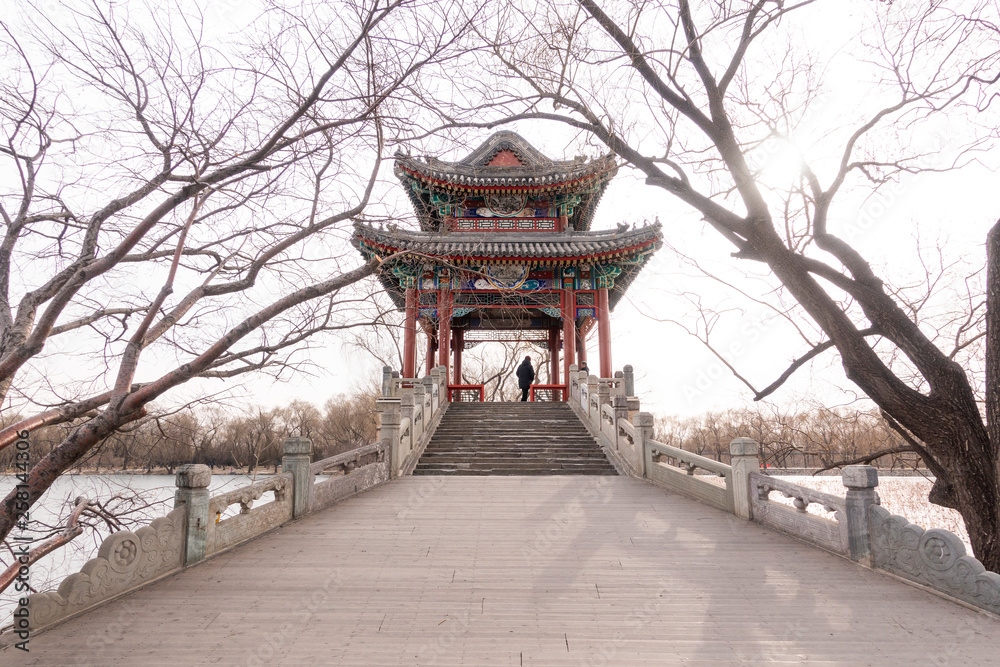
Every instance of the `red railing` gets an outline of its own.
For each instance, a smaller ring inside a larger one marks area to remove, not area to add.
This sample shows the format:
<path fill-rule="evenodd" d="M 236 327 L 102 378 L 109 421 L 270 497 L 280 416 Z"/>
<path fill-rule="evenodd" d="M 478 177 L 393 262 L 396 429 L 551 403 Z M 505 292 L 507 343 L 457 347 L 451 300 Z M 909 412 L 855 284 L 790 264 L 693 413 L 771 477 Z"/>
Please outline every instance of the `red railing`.
<path fill-rule="evenodd" d="M 448 385 L 448 400 L 451 402 L 484 402 L 485 398 L 484 385 Z"/>
<path fill-rule="evenodd" d="M 535 402 L 544 402 L 565 401 L 568 394 L 566 385 L 556 384 L 552 384 L 542 385 L 540 384 L 531 386 L 530 395 L 530 401 Z"/>

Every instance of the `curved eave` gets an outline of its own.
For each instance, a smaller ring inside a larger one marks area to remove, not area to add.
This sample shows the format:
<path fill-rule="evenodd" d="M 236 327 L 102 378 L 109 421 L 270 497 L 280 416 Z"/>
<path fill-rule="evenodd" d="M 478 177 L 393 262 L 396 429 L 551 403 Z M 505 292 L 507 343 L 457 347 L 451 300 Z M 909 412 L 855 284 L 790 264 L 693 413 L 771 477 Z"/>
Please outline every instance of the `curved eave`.
<path fill-rule="evenodd" d="M 582 189 L 601 179 L 607 181 L 617 173 L 617 166 L 613 159 L 596 161 L 587 165 L 588 169 L 579 169 L 568 172 L 557 170 L 549 173 L 525 175 L 516 174 L 518 168 L 493 168 L 512 170 L 507 173 L 488 175 L 481 173 L 469 174 L 438 169 L 432 170 L 407 158 L 400 158 L 395 163 L 394 172 L 401 181 L 415 180 L 433 188 L 457 193 L 461 192 L 474 195 L 502 192 L 525 192 L 531 194 L 551 194 Z"/>
<path fill-rule="evenodd" d="M 534 266 L 556 266 L 575 265 L 597 261 L 618 258 L 628 259 L 648 249 L 656 250 L 657 240 L 651 240 L 618 249 L 601 252 L 576 255 L 547 256 L 518 253 L 504 254 L 435 253 L 401 247 L 365 239 L 359 243 L 370 251 L 367 256 L 377 255 L 381 257 L 409 251 L 413 252 L 434 261 L 440 261 L 458 265 L 463 265 L 471 263 L 496 262 L 522 263 Z M 364 249 L 360 249 L 364 255 Z"/>
<path fill-rule="evenodd" d="M 571 227 L 577 231 L 589 231 L 599 202 L 612 178 L 617 172 L 617 165 L 612 164 L 610 169 L 603 172 L 581 176 L 575 179 L 540 185 L 503 185 L 457 184 L 429 177 L 419 173 L 397 168 L 394 172 L 404 186 L 424 231 L 435 231 L 440 228 L 441 221 L 432 209 L 426 196 L 421 194 L 411 187 L 410 183 L 416 182 L 432 190 L 443 191 L 461 196 L 479 196 L 491 193 L 524 193 L 537 196 L 549 196 L 555 194 L 569 194 L 593 188 L 593 193 L 582 206 L 576 210 L 570 220 Z"/>

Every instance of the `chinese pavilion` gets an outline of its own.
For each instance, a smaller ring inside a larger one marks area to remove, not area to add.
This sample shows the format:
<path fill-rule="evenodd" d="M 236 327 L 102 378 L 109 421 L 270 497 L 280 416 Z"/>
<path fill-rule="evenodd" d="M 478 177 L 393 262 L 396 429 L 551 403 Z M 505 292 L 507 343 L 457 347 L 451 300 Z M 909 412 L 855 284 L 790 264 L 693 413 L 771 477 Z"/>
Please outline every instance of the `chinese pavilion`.
<path fill-rule="evenodd" d="M 586 360 L 586 337 L 596 324 L 599 339 L 600 377 L 612 377 L 610 313 L 662 239 L 659 223 L 631 230 L 623 224 L 612 230 L 589 230 L 600 198 L 618 168 L 612 155 L 554 162 L 516 133 L 502 130 L 457 163 L 397 154 L 393 171 L 406 188 L 420 222 L 420 231 L 356 223 L 353 243 L 366 258 L 385 259 L 379 277 L 398 308 L 405 309 L 403 377 L 415 378 L 417 325 L 427 334 L 427 373 L 437 363 L 451 369 L 452 384 L 461 385 L 462 350 L 484 341 L 529 341 L 550 350 L 549 384 L 568 384 L 569 366 Z"/>

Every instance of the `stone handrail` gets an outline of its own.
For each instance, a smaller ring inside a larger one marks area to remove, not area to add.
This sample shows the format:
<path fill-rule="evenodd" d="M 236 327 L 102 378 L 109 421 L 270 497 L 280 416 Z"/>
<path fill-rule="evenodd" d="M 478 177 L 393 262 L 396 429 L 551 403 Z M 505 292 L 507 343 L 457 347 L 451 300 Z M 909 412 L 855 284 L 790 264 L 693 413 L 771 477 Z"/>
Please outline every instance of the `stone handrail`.
<path fill-rule="evenodd" d="M 227 550 L 289 521 L 293 516 L 292 472 L 285 472 L 228 492 L 209 498 L 209 522 L 205 557 Z M 253 508 L 254 502 L 269 492 L 273 492 L 274 500 Z M 226 518 L 222 516 L 229 506 L 240 504 L 240 514 Z"/>
<path fill-rule="evenodd" d="M 385 452 L 381 444 L 371 444 L 323 459 L 310 464 L 310 473 L 314 475 L 333 474 L 341 475 L 346 474 L 363 465 L 362 460 L 367 457 L 371 457 L 375 460 Z"/>
<path fill-rule="evenodd" d="M 843 555 L 849 555 L 848 528 L 846 518 L 846 498 L 824 493 L 783 480 L 758 473 L 750 473 L 750 497 L 753 520 L 804 539 L 833 552 Z M 793 508 L 770 499 L 771 492 L 781 493 L 784 497 L 793 499 Z M 816 504 L 833 516 L 829 518 L 807 512 L 810 504 Z"/>
<path fill-rule="evenodd" d="M 965 553 L 965 546 L 958 537 L 949 531 L 938 529 L 926 530 L 897 515 L 893 515 L 878 505 L 869 507 L 869 525 L 872 566 L 939 591 L 970 604 L 1000 615 L 1000 574 L 986 570 L 980 561 Z"/>
<path fill-rule="evenodd" d="M 757 443 L 748 438 L 737 438 L 730 443 L 731 466 L 653 440 L 653 416 L 638 410 L 631 367 L 610 382 L 570 367 L 569 405 L 601 445 L 619 473 L 642 478 L 705 503 L 788 534 L 870 567 L 881 569 L 991 612 L 1000 614 L 1000 573 L 988 572 L 977 559 L 967 555 L 960 539 L 950 532 L 936 529 L 926 530 L 889 513 L 878 505 L 876 469 L 870 466 L 846 466 L 842 472 L 845 495 L 823 493 L 761 473 Z M 714 484 L 693 473 L 700 469 L 725 479 L 725 484 Z M 771 498 L 774 492 L 793 499 L 792 508 Z M 808 513 L 809 505 L 819 505 L 829 513 L 829 517 Z M 618 393 L 619 380 L 624 388 L 624 396 Z"/>
<path fill-rule="evenodd" d="M 380 429 L 378 442 L 310 464 L 312 445 L 308 438 L 295 437 L 285 439 L 281 473 L 211 497 L 208 491 L 212 476 L 210 468 L 201 464 L 182 466 L 177 472 L 174 510 L 134 532 L 122 530 L 109 536 L 100 546 L 98 555 L 61 583 L 57 591 L 33 594 L 28 597 L 32 631 L 38 631 L 151 582 L 227 550 L 300 517 L 411 471 L 448 406 L 446 375 L 441 367 L 422 379 L 406 379 L 386 368 L 383 374 L 382 397 L 377 401 Z M 226 509 L 239 503 L 240 513 L 230 517 L 224 516 Z M 254 504 L 267 494 L 274 494 L 274 501 Z M 317 481 L 325 473 L 329 478 Z"/>
<path fill-rule="evenodd" d="M 312 512 L 327 508 L 350 496 L 382 483 L 390 479 L 388 460 L 385 447 L 380 443 L 363 447 L 313 463 L 309 469 L 312 482 L 310 486 L 309 511 Z M 314 481 L 317 474 L 330 474 L 329 478 L 321 481 Z"/>
<path fill-rule="evenodd" d="M 646 475 L 648 479 L 719 509 L 734 513 L 734 493 L 732 467 L 687 451 L 651 440 L 645 443 Z M 697 469 L 705 470 L 724 479 L 724 485 L 718 485 L 694 475 Z M 677 461 L 677 465 L 667 464 L 664 459 Z"/>
<path fill-rule="evenodd" d="M 652 416 L 642 412 L 635 417 L 645 425 L 640 429 L 627 420 L 630 411 L 638 412 L 638 400 L 633 397 L 627 397 L 616 388 L 626 386 L 632 368 L 627 365 L 625 373 L 619 371 L 614 378 L 600 378 L 585 371 L 577 371 L 576 365 L 571 365 L 568 401 L 569 405 L 597 439 L 613 464 L 620 473 L 638 477 L 643 477 L 644 461 L 642 450 L 642 440 L 645 434 L 651 437 Z"/>
<path fill-rule="evenodd" d="M 184 465 L 177 469 L 174 510 L 135 531 L 121 531 L 111 534 L 99 547 L 98 556 L 86 563 L 79 572 L 68 576 L 54 592 L 37 593 L 28 596 L 32 632 L 42 630 L 116 597 L 230 549 L 304 515 L 319 510 L 389 479 L 386 449 L 382 444 L 372 444 L 310 464 L 311 440 L 294 436 L 284 441 L 283 472 L 210 497 L 211 469 L 201 464 Z M 224 517 L 227 508 L 238 504 L 241 510 L 235 516 Z M 336 472 L 327 480 L 315 482 L 316 474 Z M 255 505 L 267 493 L 274 493 L 273 501 Z"/>
<path fill-rule="evenodd" d="M 429 375 L 419 380 L 407 381 L 411 386 L 399 389 L 399 398 L 383 397 L 376 402 L 379 415 L 379 442 L 387 446 L 389 478 L 411 473 L 449 405 L 448 397 L 449 393 L 446 369 L 442 366 L 433 369 Z M 386 368 L 383 376 L 392 379 Z"/>

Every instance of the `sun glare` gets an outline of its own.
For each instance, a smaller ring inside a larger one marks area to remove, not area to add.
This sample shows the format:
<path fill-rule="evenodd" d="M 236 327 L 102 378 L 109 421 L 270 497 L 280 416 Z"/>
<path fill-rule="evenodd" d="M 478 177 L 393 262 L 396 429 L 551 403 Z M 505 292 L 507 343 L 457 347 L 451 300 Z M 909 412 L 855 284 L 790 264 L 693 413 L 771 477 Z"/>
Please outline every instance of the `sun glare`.
<path fill-rule="evenodd" d="M 761 169 L 761 179 L 765 184 L 777 187 L 783 187 L 789 185 L 799 177 L 802 171 L 803 161 L 801 153 L 793 143 L 785 141 L 773 145 L 773 150 L 769 151 Z"/>

